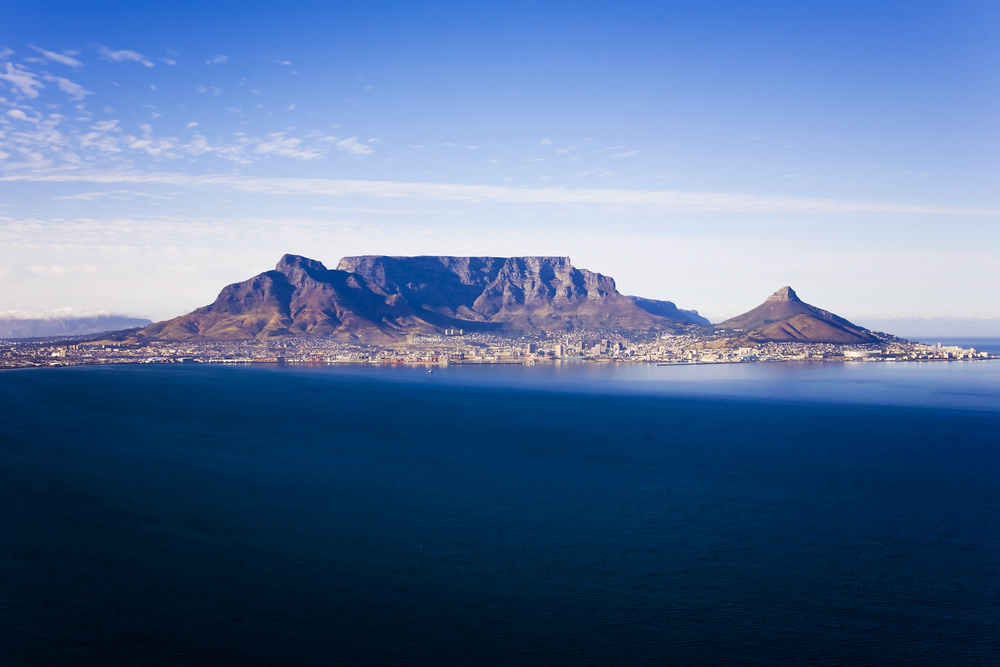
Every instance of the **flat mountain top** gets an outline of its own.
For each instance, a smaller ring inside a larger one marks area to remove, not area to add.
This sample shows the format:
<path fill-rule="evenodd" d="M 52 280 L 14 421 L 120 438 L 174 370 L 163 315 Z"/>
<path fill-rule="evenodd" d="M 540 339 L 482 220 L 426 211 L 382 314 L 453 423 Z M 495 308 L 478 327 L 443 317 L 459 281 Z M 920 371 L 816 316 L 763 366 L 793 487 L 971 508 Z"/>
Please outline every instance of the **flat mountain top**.
<path fill-rule="evenodd" d="M 316 260 L 286 253 L 272 270 L 223 288 L 215 302 L 186 315 L 145 328 L 135 336 L 141 340 L 232 340 L 281 336 L 309 335 L 370 341 L 393 340 L 410 333 L 432 333 L 450 329 L 521 332 L 584 329 L 634 330 L 669 329 L 710 324 L 695 312 L 678 309 L 672 302 L 629 297 L 618 292 L 612 277 L 573 267 L 569 257 L 545 257 L 359 256 L 342 258 L 334 270 Z"/>
<path fill-rule="evenodd" d="M 824 343 L 865 343 L 877 340 L 868 330 L 830 312 L 803 302 L 791 287 L 786 285 L 767 298 L 762 304 L 747 312 L 715 325 L 716 329 L 744 330 L 752 340 L 781 342 L 794 341 Z"/>

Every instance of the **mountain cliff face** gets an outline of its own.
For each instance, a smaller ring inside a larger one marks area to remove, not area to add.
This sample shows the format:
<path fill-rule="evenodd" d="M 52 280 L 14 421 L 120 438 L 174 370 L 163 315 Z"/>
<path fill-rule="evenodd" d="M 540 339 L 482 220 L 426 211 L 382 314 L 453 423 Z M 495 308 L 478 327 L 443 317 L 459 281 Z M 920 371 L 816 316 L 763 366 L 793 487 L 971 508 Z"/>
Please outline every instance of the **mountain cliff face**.
<path fill-rule="evenodd" d="M 670 329 L 692 324 L 708 325 L 696 312 L 679 310 L 671 303 L 620 295 L 610 277 L 573 267 L 568 257 L 395 257 L 375 256 L 345 257 L 333 271 L 316 260 L 285 254 L 274 270 L 224 288 L 214 303 L 180 317 L 142 329 L 136 338 L 151 340 L 232 340 L 290 335 L 309 335 L 377 341 L 394 339 L 409 333 L 430 333 L 453 327 L 471 331 L 561 331 L 575 329 Z"/>
<path fill-rule="evenodd" d="M 709 324 L 695 313 L 679 310 L 672 303 L 633 298 L 620 294 L 612 277 L 573 267 L 569 257 L 404 257 L 362 256 L 343 258 L 337 268 L 361 276 L 370 289 L 379 293 L 395 294 L 415 308 L 463 320 L 501 324 L 512 330 L 562 330 L 578 328 L 608 328 L 645 329 L 680 323 Z"/>
<path fill-rule="evenodd" d="M 751 339 L 759 341 L 794 341 L 824 343 L 866 343 L 878 340 L 869 331 L 829 312 L 802 302 L 791 287 L 785 286 L 766 299 L 764 303 L 748 312 L 716 325 L 716 329 L 745 330 Z"/>

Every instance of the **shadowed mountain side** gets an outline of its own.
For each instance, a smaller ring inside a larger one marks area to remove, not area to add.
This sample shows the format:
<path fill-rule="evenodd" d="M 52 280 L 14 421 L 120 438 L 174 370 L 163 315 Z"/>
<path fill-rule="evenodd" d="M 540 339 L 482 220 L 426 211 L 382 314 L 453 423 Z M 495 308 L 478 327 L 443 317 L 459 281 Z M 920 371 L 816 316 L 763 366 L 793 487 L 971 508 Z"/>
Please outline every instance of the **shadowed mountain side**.
<path fill-rule="evenodd" d="M 460 257 L 438 256 L 405 257 L 361 256 L 343 258 L 337 268 L 361 275 L 374 292 L 389 294 L 398 294 L 416 308 L 462 319 L 500 323 L 510 330 L 543 330 L 556 331 L 582 328 L 631 329 L 666 328 L 687 324 L 710 324 L 707 320 L 678 309 L 668 302 L 643 301 L 652 304 L 670 304 L 657 310 L 637 305 L 635 298 L 619 294 L 612 277 L 573 267 L 568 257 Z"/>
<path fill-rule="evenodd" d="M 749 338 L 759 341 L 796 341 L 822 343 L 860 343 L 873 342 L 878 339 L 869 331 L 852 323 L 841 317 L 803 302 L 790 287 L 786 286 L 771 295 L 764 303 L 748 312 L 715 325 L 717 329 L 737 329 L 746 331 Z"/>
<path fill-rule="evenodd" d="M 328 270 L 321 262 L 286 254 L 274 270 L 224 288 L 214 303 L 177 318 L 148 327 L 137 334 L 138 338 L 178 340 L 237 340 L 292 335 L 307 335 L 338 338 L 363 338 L 372 342 L 392 340 L 408 332 L 429 333 L 444 327 L 460 327 L 462 323 L 432 314 L 417 314 L 402 300 L 373 292 L 355 275 L 342 271 Z"/>
<path fill-rule="evenodd" d="M 702 326 L 711 326 L 711 322 L 707 319 L 699 315 L 696 310 L 687 310 L 679 309 L 672 301 L 661 301 L 632 296 L 631 295 L 630 299 L 640 308 L 651 314 L 672 319 L 683 320 Z"/>
<path fill-rule="evenodd" d="M 396 339 L 410 333 L 432 333 L 451 328 L 473 331 L 562 331 L 580 328 L 607 329 L 671 329 L 701 322 L 701 318 L 676 308 L 672 303 L 642 300 L 644 307 L 636 304 L 636 299 L 619 294 L 611 277 L 572 267 L 568 257 L 400 257 L 368 256 L 343 258 L 335 270 L 327 269 L 321 262 L 294 255 L 284 255 L 274 270 L 224 288 L 214 303 L 177 318 L 150 326 L 135 334 L 138 340 L 231 340 L 302 335 L 357 339 L 374 342 Z"/>

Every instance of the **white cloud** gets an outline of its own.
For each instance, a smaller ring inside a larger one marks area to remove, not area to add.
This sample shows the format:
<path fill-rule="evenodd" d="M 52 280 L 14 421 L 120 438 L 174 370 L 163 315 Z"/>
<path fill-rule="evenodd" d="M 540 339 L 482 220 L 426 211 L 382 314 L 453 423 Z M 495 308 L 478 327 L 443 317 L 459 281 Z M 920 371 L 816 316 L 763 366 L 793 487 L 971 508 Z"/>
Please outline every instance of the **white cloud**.
<path fill-rule="evenodd" d="M 287 110 L 293 110 L 297 108 L 297 104 L 291 104 L 287 106 Z"/>
<path fill-rule="evenodd" d="M 639 152 L 636 150 L 632 150 L 612 155 L 617 158 L 624 158 L 634 156 Z"/>
<path fill-rule="evenodd" d="M 46 87 L 38 79 L 37 75 L 27 70 L 21 66 L 6 62 L 6 73 L 0 71 L 0 80 L 7 81 L 12 88 L 22 96 L 33 99 L 38 97 L 39 93 L 37 89 Z"/>
<path fill-rule="evenodd" d="M 206 60 L 206 64 L 221 64 L 227 62 L 228 56 L 221 54 L 211 59 Z"/>
<path fill-rule="evenodd" d="M 125 62 L 129 61 L 140 62 L 148 62 L 143 55 L 137 52 L 129 50 L 121 50 L 115 51 L 103 46 L 99 46 L 98 50 L 102 58 L 109 61 L 116 62 Z M 148 66 L 152 66 L 151 62 Z"/>
<path fill-rule="evenodd" d="M 160 61 L 169 66 L 175 66 L 178 64 L 176 60 L 169 58 L 161 58 Z"/>
<path fill-rule="evenodd" d="M 45 80 L 55 83 L 58 87 L 75 101 L 81 100 L 87 95 L 94 94 L 90 91 L 87 91 L 83 86 L 75 83 L 65 78 L 51 75 L 46 75 Z"/>
<path fill-rule="evenodd" d="M 550 139 L 545 138 L 540 141 L 541 146 L 542 145 L 552 145 L 553 141 Z"/>
<path fill-rule="evenodd" d="M 269 136 L 271 140 L 260 143 L 255 147 L 254 152 L 260 154 L 269 154 L 306 160 L 316 159 L 322 157 L 323 153 L 316 149 L 302 147 L 303 142 L 301 139 L 285 137 L 285 133 L 271 133 Z"/>
<path fill-rule="evenodd" d="M 141 198 L 165 200 L 173 199 L 173 197 L 166 195 L 161 195 L 135 190 L 108 190 L 104 191 L 91 191 L 79 193 L 72 195 L 64 195 L 55 197 L 55 199 L 64 200 L 92 201 L 98 199 L 103 198 L 120 199 L 118 200 Z"/>
<path fill-rule="evenodd" d="M 103 153 L 113 154 L 122 152 L 118 145 L 118 138 L 96 132 L 91 132 L 80 137 L 80 145 L 84 148 L 94 148 Z"/>
<path fill-rule="evenodd" d="M 654 190 L 593 189 L 552 187 L 542 188 L 521 188 L 497 186 L 385 181 L 245 177 L 236 175 L 192 176 L 176 173 L 104 172 L 62 172 L 47 174 L 24 173 L 0 177 L 0 181 L 125 183 L 156 183 L 196 187 L 224 187 L 243 192 L 278 194 L 307 194 L 333 196 L 411 197 L 416 199 L 481 203 L 498 202 L 522 204 L 572 204 L 646 208 L 662 211 L 715 211 L 748 213 L 845 214 L 882 214 L 889 213 L 1000 216 L 1000 209 L 924 205 L 894 202 L 875 202 L 707 192 L 689 192 Z"/>
<path fill-rule="evenodd" d="M 338 142 L 337 146 L 348 153 L 354 155 L 370 154 L 374 152 L 370 147 L 360 142 L 358 142 L 356 137 L 351 137 Z"/>
<path fill-rule="evenodd" d="M 186 128 L 191 128 L 196 127 L 200 124 L 199 123 L 195 121 L 190 121 L 192 122 L 187 123 Z"/>
<path fill-rule="evenodd" d="M 135 150 L 140 150 L 154 156 L 161 156 L 175 159 L 181 157 L 179 154 L 173 152 L 175 145 L 172 139 L 154 139 L 152 136 L 153 129 L 149 124 L 144 124 L 140 126 L 145 135 L 141 139 L 132 135 L 123 136 L 123 140 L 130 149 Z"/>
<path fill-rule="evenodd" d="M 120 317 L 127 316 L 104 309 L 94 309 L 70 307 L 65 307 L 45 311 L 15 310 L 0 311 L 0 319 L 34 319 L 49 320 L 80 317 L 116 316 Z"/>
<path fill-rule="evenodd" d="M 82 67 L 83 63 L 69 56 L 76 55 L 76 52 L 65 52 L 61 54 L 49 51 L 30 44 L 28 46 L 32 49 L 41 54 L 47 59 L 71 67 Z"/>
<path fill-rule="evenodd" d="M 109 120 L 96 122 L 91 128 L 99 132 L 106 132 L 114 130 L 119 132 L 120 128 L 118 126 L 120 121 L 116 119 Z"/>
<path fill-rule="evenodd" d="M 7 111 L 7 115 L 15 119 L 29 122 L 36 123 L 40 120 L 37 118 L 29 117 L 23 110 L 19 109 L 11 109 Z"/>

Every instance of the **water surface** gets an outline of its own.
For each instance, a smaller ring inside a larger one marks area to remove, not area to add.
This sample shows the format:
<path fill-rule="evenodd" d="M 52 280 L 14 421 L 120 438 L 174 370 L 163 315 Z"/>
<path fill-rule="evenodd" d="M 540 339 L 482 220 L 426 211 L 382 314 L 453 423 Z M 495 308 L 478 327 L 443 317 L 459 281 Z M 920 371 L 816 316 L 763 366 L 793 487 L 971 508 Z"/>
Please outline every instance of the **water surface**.
<path fill-rule="evenodd" d="M 194 366 L 49 369 L 0 373 L 0 503 L 0 663 L 13 665 L 658 664 L 691 665 L 994 664 L 1000 645 L 996 608 L 1000 593 L 999 365 L 988 363 L 659 366 L 451 367 L 429 374 L 412 368 L 227 368 Z"/>

